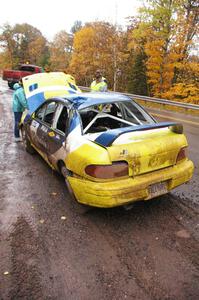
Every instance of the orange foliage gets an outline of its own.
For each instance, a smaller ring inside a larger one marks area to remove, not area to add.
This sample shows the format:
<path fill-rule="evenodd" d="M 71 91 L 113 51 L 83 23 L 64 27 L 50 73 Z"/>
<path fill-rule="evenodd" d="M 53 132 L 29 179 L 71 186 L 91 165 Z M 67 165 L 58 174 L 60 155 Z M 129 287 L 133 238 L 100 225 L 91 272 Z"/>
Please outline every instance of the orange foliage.
<path fill-rule="evenodd" d="M 46 40 L 41 36 L 40 36 L 36 38 L 36 39 L 29 43 L 28 48 L 29 57 L 31 58 L 31 62 L 34 64 L 36 64 L 40 65 L 40 60 L 45 48 L 46 44 Z"/>
<path fill-rule="evenodd" d="M 168 99 L 177 101 L 188 102 L 199 105 L 199 87 L 194 84 L 190 84 L 178 83 L 173 86 L 166 92 L 162 95 L 163 97 Z"/>
<path fill-rule="evenodd" d="M 93 22 L 86 25 L 80 30 L 75 34 L 73 47 L 74 49 L 71 62 L 70 64 L 69 71 L 76 75 L 77 80 L 81 81 L 82 84 L 90 85 L 96 70 L 98 68 L 102 70 L 109 83 L 109 87 L 113 84 L 114 64 L 116 58 L 118 62 L 124 58 L 120 54 L 120 49 L 122 44 L 120 42 L 120 37 L 116 33 L 115 27 L 105 22 Z"/>
<path fill-rule="evenodd" d="M 69 65 L 71 57 L 72 47 L 72 38 L 67 32 L 63 30 L 56 34 L 54 39 L 49 48 L 50 52 L 50 58 L 49 62 L 50 66 L 50 69 L 54 71 L 66 71 Z"/>

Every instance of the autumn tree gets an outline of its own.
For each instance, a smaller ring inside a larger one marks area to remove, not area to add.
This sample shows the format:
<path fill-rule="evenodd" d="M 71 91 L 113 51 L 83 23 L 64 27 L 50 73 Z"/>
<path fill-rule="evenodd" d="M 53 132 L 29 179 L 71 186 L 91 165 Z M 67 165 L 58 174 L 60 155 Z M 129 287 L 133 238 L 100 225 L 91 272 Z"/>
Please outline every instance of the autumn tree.
<path fill-rule="evenodd" d="M 31 63 L 34 64 L 44 66 L 47 64 L 48 64 L 49 56 L 50 56 L 49 52 L 49 48 L 47 44 L 46 39 L 41 36 L 39 36 L 28 44 L 28 49 L 27 49 L 30 59 Z"/>
<path fill-rule="evenodd" d="M 8 61 L 9 61 L 10 67 L 16 67 L 19 63 L 23 63 L 27 61 L 31 63 L 40 64 L 45 61 L 48 55 L 48 49 L 46 40 L 38 29 L 28 24 L 24 23 L 25 24 L 16 24 L 13 28 L 9 24 L 5 24 L 1 29 L 2 33 L 0 35 L 1 47 Z"/>
<path fill-rule="evenodd" d="M 13 33 L 13 29 L 9 24 L 5 24 L 1 29 L 2 33 L 0 35 L 0 39 L 1 57 L 0 66 L 3 68 L 1 69 L 6 68 L 13 67 L 16 63 L 15 53 L 14 48 L 15 50 L 15 42 L 13 38 L 14 32 Z"/>
<path fill-rule="evenodd" d="M 192 56 L 192 50 L 194 50 L 194 44 L 197 40 L 199 31 L 199 5 L 198 1 L 194 0 L 179 0 L 179 8 L 177 16 L 175 29 L 174 42 L 171 50 L 176 54 L 177 58 L 174 71 L 173 82 L 174 84 L 177 83 L 181 76 L 183 76 L 183 64 L 185 61 L 189 62 L 189 57 Z"/>
<path fill-rule="evenodd" d="M 173 71 L 172 60 L 169 56 L 169 49 L 173 34 L 175 20 L 174 18 L 176 11 L 177 13 L 176 1 L 172 0 L 148 0 L 148 6 L 140 10 L 141 16 L 140 31 L 142 28 L 143 32 L 142 35 L 145 35 L 146 42 L 144 46 L 144 49 L 147 56 L 146 65 L 147 72 L 148 82 L 150 89 L 150 94 L 160 97 L 163 92 L 170 87 L 172 81 L 173 75 Z"/>
<path fill-rule="evenodd" d="M 179 0 L 179 8 L 176 20 L 175 33 L 173 37 L 173 42 L 170 51 L 171 55 L 175 58 L 174 63 L 174 70 L 172 82 L 172 86 L 164 93 L 164 97 L 177 100 L 195 103 L 195 104 L 199 104 L 199 62 L 198 55 L 194 55 L 194 53 L 198 54 L 197 49 L 195 49 L 195 44 L 197 45 L 198 36 L 199 30 L 199 6 L 198 1 L 194 0 Z"/>
<path fill-rule="evenodd" d="M 55 35 L 55 37 L 53 41 L 50 45 L 50 58 L 49 62 L 51 70 L 57 71 L 57 70 L 61 71 L 65 71 L 68 67 L 71 59 L 73 44 L 72 46 L 73 40 L 73 39 L 72 35 L 67 33 L 67 32 L 63 30 L 61 31 Z"/>
<path fill-rule="evenodd" d="M 83 84 L 88 86 L 91 82 L 95 73 L 96 69 L 101 69 L 108 81 L 109 88 L 113 87 L 114 78 L 114 74 L 115 68 L 119 69 L 121 61 L 122 61 L 120 48 L 122 47 L 122 39 L 120 34 L 116 34 L 116 27 L 106 22 L 94 22 L 92 23 L 88 23 L 79 31 L 75 34 L 74 41 L 74 50 L 70 66 L 70 70 L 74 73 L 80 84 Z M 115 60 L 117 60 L 117 65 L 115 65 Z"/>
<path fill-rule="evenodd" d="M 198 28 L 198 14 L 197 5 L 195 0 L 149 0 L 145 2 L 146 6 L 140 9 L 140 25 L 131 34 L 144 41 L 144 52 L 146 55 L 145 65 L 146 64 L 147 81 L 150 93 L 152 95 L 160 97 L 173 97 L 169 93 L 170 89 L 174 90 L 174 85 L 184 82 L 184 83 L 188 83 L 187 79 L 185 75 L 192 70 L 197 69 L 190 60 L 189 56 L 190 56 L 195 35 L 196 36 Z M 193 74 L 192 79 L 197 77 Z M 190 84 L 197 84 L 192 81 Z"/>

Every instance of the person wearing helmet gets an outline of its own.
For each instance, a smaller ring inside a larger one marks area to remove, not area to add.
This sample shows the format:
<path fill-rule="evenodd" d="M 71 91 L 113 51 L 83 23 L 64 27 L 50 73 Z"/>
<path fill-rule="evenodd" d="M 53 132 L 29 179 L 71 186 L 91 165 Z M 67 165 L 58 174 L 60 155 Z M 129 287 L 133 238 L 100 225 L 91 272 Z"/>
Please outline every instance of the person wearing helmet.
<path fill-rule="evenodd" d="M 19 83 L 15 83 L 13 87 L 15 91 L 14 90 L 13 96 L 12 109 L 14 113 L 14 131 L 15 141 L 17 142 L 21 141 L 19 129 L 19 123 L 20 123 L 23 112 L 26 109 L 28 109 L 28 106 L 24 91 L 23 87 L 22 86 L 22 82 Z"/>
<path fill-rule="evenodd" d="M 102 74 L 100 70 L 97 70 L 95 74 L 95 77 L 92 83 L 91 84 L 90 89 L 91 87 L 91 91 L 96 92 L 106 92 L 107 90 L 107 83 L 106 79 L 102 76 Z"/>

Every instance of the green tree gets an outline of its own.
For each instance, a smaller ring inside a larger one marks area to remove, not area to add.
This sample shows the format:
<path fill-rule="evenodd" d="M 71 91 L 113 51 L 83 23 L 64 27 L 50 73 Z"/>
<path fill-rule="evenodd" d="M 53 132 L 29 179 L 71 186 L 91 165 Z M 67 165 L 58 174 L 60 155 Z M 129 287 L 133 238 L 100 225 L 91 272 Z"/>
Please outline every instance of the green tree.
<path fill-rule="evenodd" d="M 129 71 L 128 82 L 128 92 L 135 94 L 142 95 L 148 95 L 148 90 L 146 72 L 146 66 L 145 64 L 146 56 L 144 53 L 140 52 L 136 53 L 138 54 L 134 54 L 133 58 L 131 61 L 131 67 Z"/>
<path fill-rule="evenodd" d="M 145 31 L 140 31 L 141 23 L 139 18 L 134 17 L 129 19 L 129 24 L 127 32 L 127 39 L 128 59 L 128 63 L 127 72 L 128 76 L 127 83 L 127 90 L 132 93 L 142 95 L 148 95 L 148 88 L 146 72 L 146 61 L 147 57 L 145 51 L 145 46 L 146 40 Z"/>

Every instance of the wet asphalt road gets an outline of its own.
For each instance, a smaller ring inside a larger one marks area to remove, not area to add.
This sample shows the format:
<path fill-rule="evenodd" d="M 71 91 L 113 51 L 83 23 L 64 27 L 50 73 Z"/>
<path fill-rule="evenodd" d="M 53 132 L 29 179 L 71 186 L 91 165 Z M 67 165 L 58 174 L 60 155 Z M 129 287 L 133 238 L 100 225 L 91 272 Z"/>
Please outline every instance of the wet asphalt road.
<path fill-rule="evenodd" d="M 93 209 L 86 213 L 82 213 L 77 205 L 71 200 L 62 178 L 51 170 L 39 155 L 30 155 L 25 152 L 21 143 L 14 143 L 11 107 L 11 98 L 12 92 L 7 87 L 5 83 L 0 80 L 0 216 L 1 220 L 0 229 L 0 279 L 1 285 L 0 299 L 46 299 L 50 300 L 75 299 L 95 300 L 108 299 L 119 299 L 194 300 L 199 299 L 199 233 L 199 221 L 198 217 L 199 207 L 199 166 L 198 162 L 199 152 L 199 125 L 186 122 L 191 121 L 195 123 L 199 122 L 198 118 L 185 116 L 181 114 L 166 113 L 167 116 L 183 120 L 185 131 L 190 145 L 189 155 L 195 164 L 195 170 L 193 178 L 190 183 L 184 185 L 167 195 L 148 202 L 139 202 L 130 210 L 126 212 L 123 208 L 109 209 Z M 161 115 L 165 112 L 153 111 L 153 113 Z"/>

